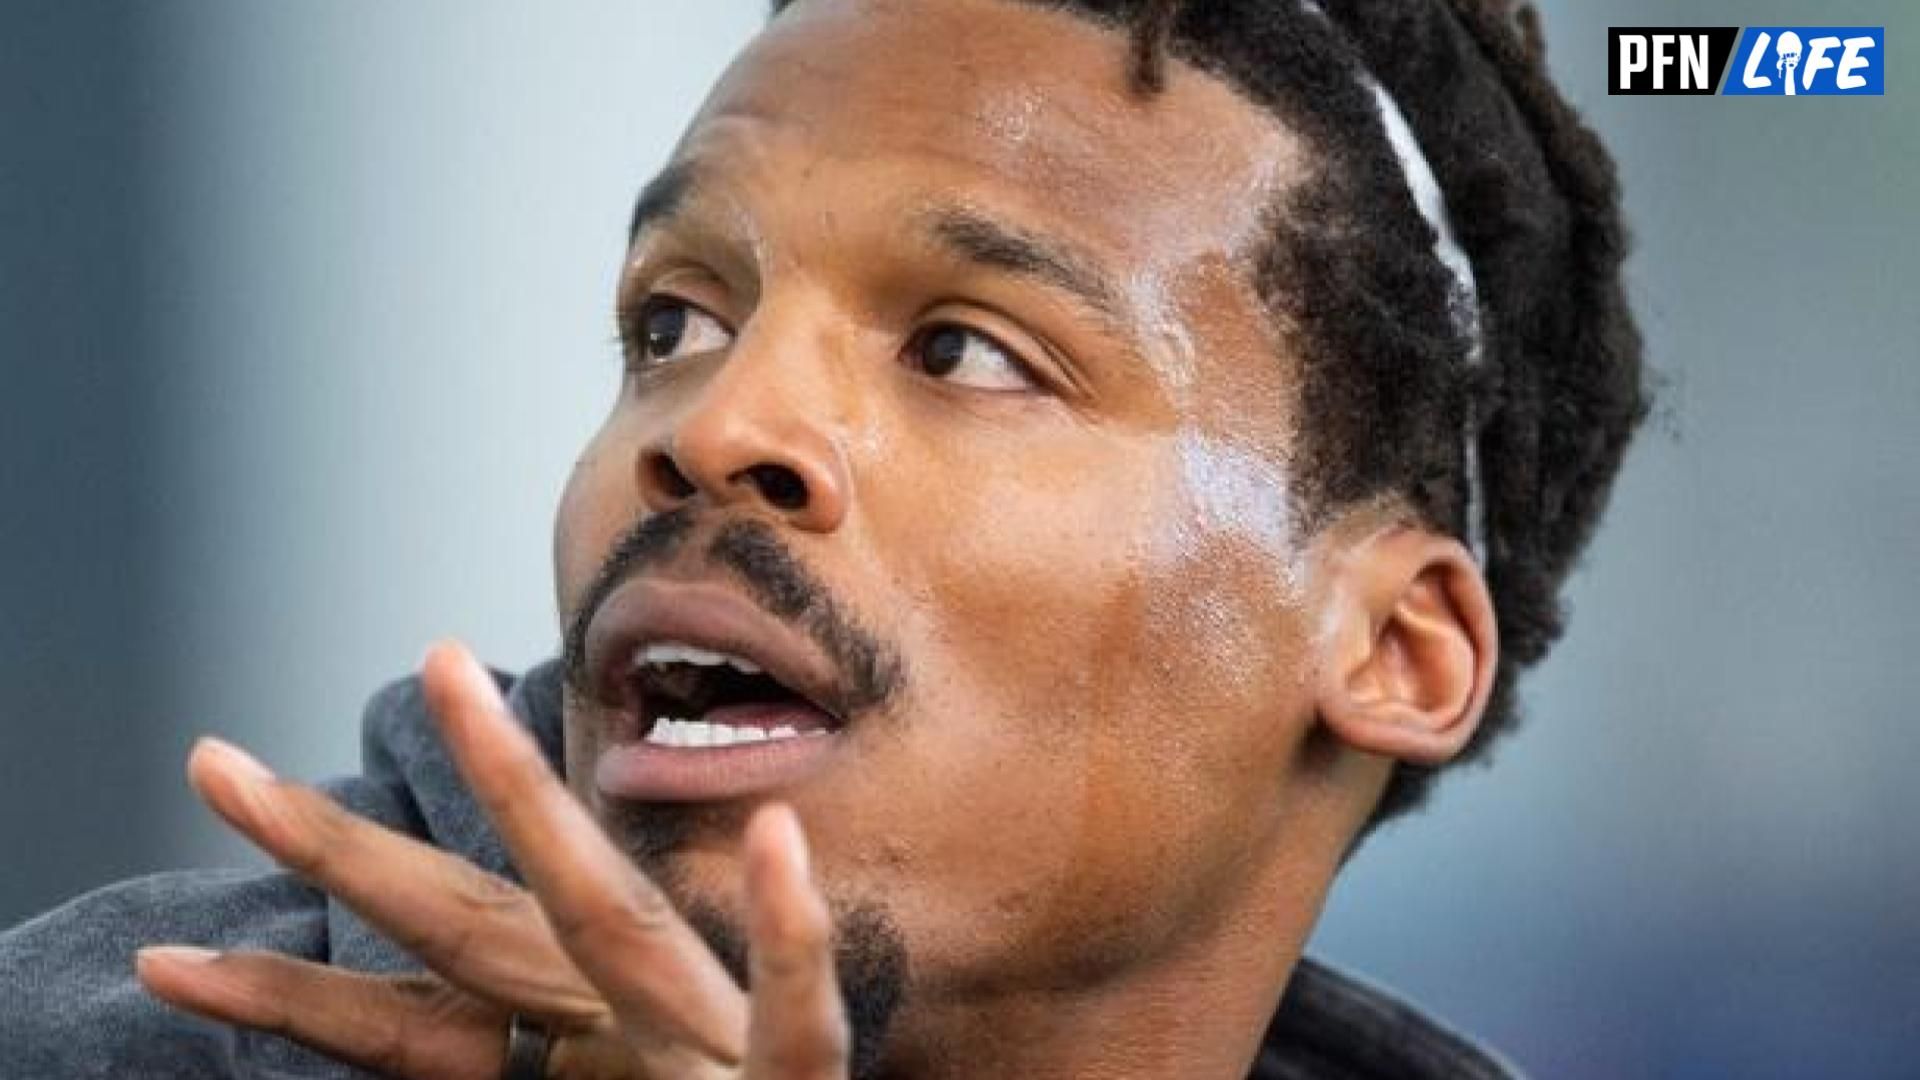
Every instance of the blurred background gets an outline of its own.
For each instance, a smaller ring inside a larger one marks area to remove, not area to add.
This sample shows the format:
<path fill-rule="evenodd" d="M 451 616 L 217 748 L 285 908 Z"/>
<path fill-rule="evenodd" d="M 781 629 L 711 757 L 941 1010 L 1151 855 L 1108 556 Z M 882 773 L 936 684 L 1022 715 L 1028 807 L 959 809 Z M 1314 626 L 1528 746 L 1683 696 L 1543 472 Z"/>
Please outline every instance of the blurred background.
<path fill-rule="evenodd" d="M 0 791 L 0 926 L 115 878 L 162 867 L 255 862 L 187 793 L 178 767 L 194 733 L 223 732 L 287 772 L 318 778 L 356 768 L 359 705 L 440 635 L 462 635 L 495 664 L 519 668 L 554 650 L 547 544 L 553 505 L 571 459 L 610 403 L 619 372 L 608 303 L 630 202 L 728 57 L 758 26 L 760 1 L 572 3 L 9 0 L 0 10 Z M 1314 948 L 1415 997 L 1547 1077 L 1920 1077 L 1920 753 L 1903 632 L 1920 608 L 1920 303 L 1918 19 L 1906 2 L 1544 2 L 1556 74 L 1617 153 L 1639 242 L 1631 281 L 1663 396 L 1573 592 L 1571 634 L 1528 685 L 1529 722 L 1488 769 L 1454 777 L 1428 813 L 1373 840 L 1337 888 Z M 1606 97 L 1606 25 L 1809 23 L 1885 25 L 1889 94 L 1877 100 Z"/>

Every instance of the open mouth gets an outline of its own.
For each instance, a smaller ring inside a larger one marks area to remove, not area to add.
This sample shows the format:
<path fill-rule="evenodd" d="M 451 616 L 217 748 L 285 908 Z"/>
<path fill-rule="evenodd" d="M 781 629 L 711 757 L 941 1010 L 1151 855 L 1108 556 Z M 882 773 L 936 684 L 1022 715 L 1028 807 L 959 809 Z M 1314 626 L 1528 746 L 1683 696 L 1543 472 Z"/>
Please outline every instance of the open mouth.
<path fill-rule="evenodd" d="M 735 653 L 709 649 L 682 642 L 660 641 L 643 645 L 634 653 L 628 679 L 628 697 L 638 723 L 638 738 L 648 745 L 673 749 L 722 748 L 793 739 L 825 737 L 845 725 L 810 698 L 770 674 L 757 661 Z"/>
<path fill-rule="evenodd" d="M 846 669 L 795 624 L 775 618 L 724 583 L 638 577 L 607 597 L 586 629 L 583 662 L 592 675 L 591 691 L 610 723 L 594 769 L 595 785 L 606 798 L 644 801 L 712 801 L 764 795 L 802 785 L 850 753 L 847 720 L 856 710 Z"/>

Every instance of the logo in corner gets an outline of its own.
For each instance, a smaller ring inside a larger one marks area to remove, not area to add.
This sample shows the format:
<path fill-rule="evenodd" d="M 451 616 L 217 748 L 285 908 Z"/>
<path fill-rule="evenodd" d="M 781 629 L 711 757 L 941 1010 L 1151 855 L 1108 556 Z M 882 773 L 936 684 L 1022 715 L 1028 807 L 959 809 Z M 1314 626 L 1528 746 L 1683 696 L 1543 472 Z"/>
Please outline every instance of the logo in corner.
<path fill-rule="evenodd" d="M 1612 95 L 1871 96 L 1884 95 L 1884 27 L 1791 27 L 1609 27 L 1608 93 Z"/>

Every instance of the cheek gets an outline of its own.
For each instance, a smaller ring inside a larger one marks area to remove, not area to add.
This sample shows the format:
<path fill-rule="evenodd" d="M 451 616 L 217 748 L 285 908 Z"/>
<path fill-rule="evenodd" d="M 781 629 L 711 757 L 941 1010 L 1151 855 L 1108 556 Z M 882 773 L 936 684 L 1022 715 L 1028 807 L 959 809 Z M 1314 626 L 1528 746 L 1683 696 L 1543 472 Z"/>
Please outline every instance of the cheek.
<path fill-rule="evenodd" d="M 633 440 L 624 433 L 622 421 L 616 416 L 590 441 L 570 473 L 557 509 L 553 543 L 554 580 L 557 610 L 565 624 L 620 533 L 638 519 L 641 509 L 635 478 Z"/>
<path fill-rule="evenodd" d="M 1047 469 L 1023 468 L 1003 476 L 975 469 L 965 489 L 941 493 L 938 519 L 968 527 L 892 547 L 920 552 L 905 576 L 923 595 L 914 713 L 935 729 L 921 731 L 928 751 L 914 787 L 939 794 L 947 814 L 927 813 L 921 820 L 961 819 L 968 827 L 938 844 L 941 865 L 976 869 L 948 887 L 973 894 L 974 910 L 1059 960 L 1041 941 L 1077 942 L 1078 962 L 1096 968 L 1191 930 L 1188 922 L 1223 899 L 1272 821 L 1287 747 L 1298 732 L 1300 662 L 1282 569 L 1271 544 L 1252 543 L 1207 508 L 1172 439 L 1144 438 Z"/>
<path fill-rule="evenodd" d="M 1163 524 L 1151 537 L 1151 562 L 1156 583 L 1145 621 L 1151 636 L 1176 643 L 1186 672 L 1182 681 L 1205 683 L 1212 697 L 1259 713 L 1261 703 L 1277 703 L 1304 692 L 1310 678 L 1306 629 L 1307 571 L 1290 473 L 1269 452 L 1231 441 L 1187 432 L 1172 440 L 1171 475 L 1152 517 Z"/>
<path fill-rule="evenodd" d="M 935 669 L 938 691 L 989 716 L 999 729 L 1042 744 L 1082 742 L 1090 717 L 1113 707 L 1139 644 L 1139 628 L 1148 598 L 1148 546 L 1136 533 L 1153 496 L 1154 455 L 1150 443 L 1102 453 L 1007 453 L 986 466 L 953 463 L 948 474 L 967 478 L 939 493 L 934 516 L 924 507 L 914 516 L 923 531 L 930 519 L 938 531 L 911 543 L 904 534 L 884 547 L 911 553 L 903 577 L 912 582 L 927 641 L 919 651 Z"/>
<path fill-rule="evenodd" d="M 938 635 L 927 652 L 943 660 L 942 685 L 992 707 L 1008 726 L 1039 742 L 1124 744 L 1145 759 L 1198 756 L 1200 747 L 1220 745 L 1237 754 L 1238 735 L 1278 724 L 1307 685 L 1299 566 L 1286 475 L 1253 452 L 1185 437 L 1145 437 L 1047 470 L 1027 468 L 941 495 L 938 520 L 969 523 L 918 545 L 922 555 L 907 576 L 923 585 L 925 611 Z"/>

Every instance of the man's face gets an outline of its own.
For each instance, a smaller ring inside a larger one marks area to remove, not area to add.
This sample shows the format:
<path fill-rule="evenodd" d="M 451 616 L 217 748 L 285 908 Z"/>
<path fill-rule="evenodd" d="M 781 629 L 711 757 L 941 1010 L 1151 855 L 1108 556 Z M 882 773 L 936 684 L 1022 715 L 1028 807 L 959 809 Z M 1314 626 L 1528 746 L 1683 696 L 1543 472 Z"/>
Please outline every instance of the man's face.
<path fill-rule="evenodd" d="M 789 667 L 830 673 L 850 711 L 802 748 L 637 749 L 631 701 L 568 695 L 569 782 L 686 904 L 737 911 L 737 827 L 746 805 L 776 795 L 800 810 L 821 882 L 839 908 L 878 911 L 905 945 L 920 994 L 1074 985 L 1167 956 L 1272 883 L 1289 835 L 1289 775 L 1309 729 L 1315 575 L 1295 528 L 1288 457 L 1298 378 L 1250 282 L 1264 214 L 1306 166 L 1300 142 L 1221 83 L 1177 66 L 1164 93 L 1131 92 L 1123 36 L 1072 16 L 999 1 L 806 0 L 759 39 L 718 86 L 675 154 L 676 187 L 635 240 L 619 288 L 637 339 L 616 405 L 580 460 L 560 510 L 556 551 L 562 621 L 601 628 L 590 678 L 620 684 L 631 657 L 606 655 L 616 603 L 601 604 L 609 555 L 639 522 L 662 520 L 633 580 L 658 584 L 649 617 L 707 588 L 747 598 L 785 628 Z"/>

